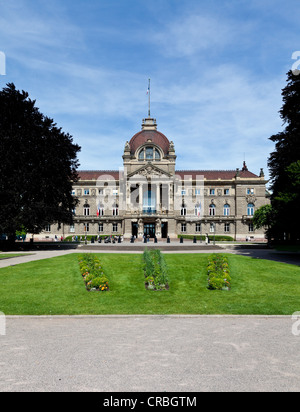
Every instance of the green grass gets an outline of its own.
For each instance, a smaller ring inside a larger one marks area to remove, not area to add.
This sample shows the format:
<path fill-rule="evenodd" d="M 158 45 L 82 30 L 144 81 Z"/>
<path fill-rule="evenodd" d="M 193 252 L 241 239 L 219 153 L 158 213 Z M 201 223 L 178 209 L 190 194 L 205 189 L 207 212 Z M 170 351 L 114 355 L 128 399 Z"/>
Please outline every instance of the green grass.
<path fill-rule="evenodd" d="M 11 258 L 25 256 L 29 254 L 19 254 L 21 253 L 14 254 L 10 254 L 0 253 L 0 260 L 5 259 L 9 259 Z"/>
<path fill-rule="evenodd" d="M 0 269 L 0 311 L 8 315 L 51 315 L 102 314 L 237 314 L 288 315 L 300 310 L 300 267 L 286 264 L 228 254 L 232 280 L 230 291 L 208 291 L 206 269 L 207 263 L 207 254 L 164 254 L 169 270 L 169 282 L 170 290 L 161 292 L 147 291 L 144 286 L 144 277 L 142 269 L 142 255 L 122 254 L 100 254 L 99 256 L 105 267 L 106 273 L 110 280 L 110 289 L 109 293 L 87 292 L 78 267 L 78 255 L 72 254 L 64 256 Z"/>

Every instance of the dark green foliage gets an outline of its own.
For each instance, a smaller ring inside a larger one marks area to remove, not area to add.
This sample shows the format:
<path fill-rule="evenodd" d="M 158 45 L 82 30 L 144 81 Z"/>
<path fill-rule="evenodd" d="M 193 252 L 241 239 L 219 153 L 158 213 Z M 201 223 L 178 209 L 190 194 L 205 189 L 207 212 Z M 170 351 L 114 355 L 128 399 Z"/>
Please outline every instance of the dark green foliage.
<path fill-rule="evenodd" d="M 268 239 L 270 239 L 272 235 L 272 229 L 276 221 L 276 213 L 273 208 L 272 205 L 268 204 L 262 206 L 258 209 L 255 211 L 252 222 L 253 222 L 254 226 L 256 229 L 265 228 L 266 230 L 266 234 Z"/>
<path fill-rule="evenodd" d="M 275 221 L 271 228 L 272 232 L 275 237 L 282 237 L 284 232 L 293 239 L 299 238 L 300 228 L 300 216 L 297 212 L 299 208 L 300 194 L 300 179 L 299 181 L 300 156 L 300 75 L 290 71 L 288 74 L 288 82 L 282 93 L 283 99 L 283 106 L 280 112 L 281 117 L 285 126 L 285 130 L 269 138 L 275 143 L 275 150 L 270 156 L 268 166 L 269 164 L 272 186 L 272 204 L 275 215 Z"/>
<path fill-rule="evenodd" d="M 77 154 L 80 150 L 79 146 L 72 143 L 72 137 L 57 127 L 53 120 L 43 115 L 35 105 L 35 101 L 29 99 L 28 93 L 18 91 L 13 84 L 9 84 L 0 93 L 0 232 L 14 237 L 16 231 L 23 229 L 32 233 L 39 233 L 47 224 L 60 223 L 72 224 L 73 218 L 73 210 L 78 202 L 71 196 L 72 183 L 78 179 L 76 169 L 78 165 Z"/>
<path fill-rule="evenodd" d="M 229 242 L 234 241 L 234 238 L 230 236 L 222 235 L 210 235 L 208 236 L 210 241 L 222 241 Z M 184 239 L 192 239 L 196 238 L 197 241 L 204 241 L 206 240 L 206 236 L 204 235 L 178 235 L 178 238 L 182 237 Z"/>

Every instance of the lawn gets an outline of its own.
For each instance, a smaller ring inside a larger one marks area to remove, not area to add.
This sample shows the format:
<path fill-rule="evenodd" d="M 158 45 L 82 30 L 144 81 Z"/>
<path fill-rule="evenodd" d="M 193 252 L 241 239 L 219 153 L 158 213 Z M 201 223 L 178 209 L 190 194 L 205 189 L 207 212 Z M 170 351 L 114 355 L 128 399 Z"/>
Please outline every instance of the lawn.
<path fill-rule="evenodd" d="M 77 253 L 64 256 L 0 269 L 0 311 L 8 315 L 25 315 L 132 314 L 238 314 L 289 315 L 300 310 L 300 267 L 286 264 L 234 255 L 228 255 L 232 279 L 230 291 L 211 291 L 207 289 L 206 265 L 208 254 L 166 254 L 165 258 L 169 269 L 169 290 L 158 292 L 145 290 L 141 255 L 125 254 L 102 254 L 98 255 L 104 266 L 110 281 L 110 291 L 101 293 L 97 292 L 87 292 L 79 270 Z"/>
<path fill-rule="evenodd" d="M 25 256 L 29 254 L 19 254 L 21 253 L 13 254 L 12 253 L 8 254 L 0 253 L 0 260 L 5 259 L 9 259 L 11 258 Z"/>

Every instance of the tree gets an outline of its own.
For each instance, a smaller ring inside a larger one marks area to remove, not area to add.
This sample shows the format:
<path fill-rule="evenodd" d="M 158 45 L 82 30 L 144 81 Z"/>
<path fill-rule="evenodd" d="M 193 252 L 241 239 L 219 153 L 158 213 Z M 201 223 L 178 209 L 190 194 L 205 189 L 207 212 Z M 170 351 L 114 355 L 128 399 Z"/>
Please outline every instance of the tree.
<path fill-rule="evenodd" d="M 275 151 L 270 155 L 268 164 L 270 170 L 272 195 L 271 199 L 276 218 L 273 228 L 273 233 L 280 237 L 285 233 L 292 238 L 297 239 L 300 234 L 300 220 L 298 211 L 299 207 L 299 193 L 300 185 L 295 185 L 295 174 L 294 167 L 299 167 L 300 151 L 300 76 L 297 72 L 289 71 L 288 73 L 287 86 L 282 90 L 283 104 L 280 114 L 285 126 L 285 130 L 269 138 L 275 143 Z"/>
<path fill-rule="evenodd" d="M 266 228 L 266 234 L 268 238 L 269 239 L 270 239 L 271 233 L 270 233 L 273 226 L 275 222 L 275 216 L 274 211 L 271 205 L 267 204 L 262 206 L 258 209 L 255 212 L 253 218 L 253 224 L 256 229 L 265 228 Z"/>
<path fill-rule="evenodd" d="M 0 233 L 5 234 L 14 239 L 16 231 L 24 229 L 31 233 L 39 233 L 46 225 L 56 223 L 73 224 L 73 211 L 78 201 L 72 195 L 72 183 L 78 180 L 77 170 L 78 165 L 77 154 L 80 150 L 79 146 L 73 143 L 72 137 L 57 126 L 52 119 L 43 115 L 35 105 L 35 101 L 31 100 L 27 92 L 16 90 L 15 84 L 9 83 L 0 93 Z"/>

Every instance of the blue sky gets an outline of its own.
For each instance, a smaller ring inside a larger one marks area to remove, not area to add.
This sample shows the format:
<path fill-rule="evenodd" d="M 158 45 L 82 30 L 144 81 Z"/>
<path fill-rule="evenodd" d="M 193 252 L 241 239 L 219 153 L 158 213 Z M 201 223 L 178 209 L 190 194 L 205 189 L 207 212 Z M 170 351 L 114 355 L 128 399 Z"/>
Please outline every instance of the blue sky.
<path fill-rule="evenodd" d="M 278 113 L 282 104 L 281 89 L 286 85 L 286 74 L 293 65 L 292 54 L 300 49 L 299 22 L 300 0 L 229 0 L 225 2 L 221 0 L 75 0 L 0 0 L 0 51 L 6 55 L 6 76 L 0 76 L 0 88 L 12 81 L 18 89 L 26 90 L 43 113 L 49 116 L 83 148 L 79 156 L 81 170 L 104 169 L 117 169 L 122 166 L 122 156 L 125 142 L 141 129 L 142 119 L 147 116 L 148 106 L 147 94 L 148 78 L 151 78 L 151 115 L 157 119 L 158 129 L 174 142 L 177 154 L 177 169 L 227 170 L 241 167 L 245 157 L 249 169 L 257 174 L 263 166 L 268 177 L 267 159 L 274 146 L 267 138 L 283 129 Z"/>

